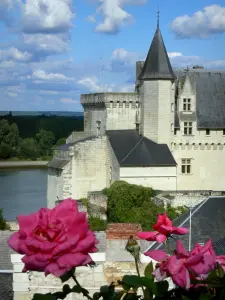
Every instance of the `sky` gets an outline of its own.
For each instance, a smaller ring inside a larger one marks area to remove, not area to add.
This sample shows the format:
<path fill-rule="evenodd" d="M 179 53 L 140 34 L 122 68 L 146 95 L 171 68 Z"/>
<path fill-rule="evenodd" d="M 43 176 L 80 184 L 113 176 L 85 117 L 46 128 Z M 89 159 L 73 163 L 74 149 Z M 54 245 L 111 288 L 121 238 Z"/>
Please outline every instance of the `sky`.
<path fill-rule="evenodd" d="M 169 56 L 173 67 L 178 68 L 196 65 L 202 65 L 208 69 L 225 69 L 225 9 L 224 0 L 212 1 L 208 0 L 200 1 L 193 0 L 185 1 L 172 0 L 168 1 L 164 0 L 153 1 L 149 0 L 0 0 L 0 110 L 55 111 L 83 111 L 80 102 L 80 94 L 102 92 L 130 92 L 134 91 L 136 61 L 145 59 L 156 29 L 157 19 L 157 11 L 160 10 L 160 27 Z"/>

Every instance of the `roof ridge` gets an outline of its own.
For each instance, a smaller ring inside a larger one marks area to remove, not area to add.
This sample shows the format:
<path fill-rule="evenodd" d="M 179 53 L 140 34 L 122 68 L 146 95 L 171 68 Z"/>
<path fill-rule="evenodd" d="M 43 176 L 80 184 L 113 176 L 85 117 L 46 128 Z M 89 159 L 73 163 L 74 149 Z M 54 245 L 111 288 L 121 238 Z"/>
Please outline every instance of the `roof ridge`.
<path fill-rule="evenodd" d="M 141 138 L 137 143 L 128 153 L 120 162 L 120 164 L 131 154 L 140 143 L 144 138 L 144 136 L 141 137 Z"/>

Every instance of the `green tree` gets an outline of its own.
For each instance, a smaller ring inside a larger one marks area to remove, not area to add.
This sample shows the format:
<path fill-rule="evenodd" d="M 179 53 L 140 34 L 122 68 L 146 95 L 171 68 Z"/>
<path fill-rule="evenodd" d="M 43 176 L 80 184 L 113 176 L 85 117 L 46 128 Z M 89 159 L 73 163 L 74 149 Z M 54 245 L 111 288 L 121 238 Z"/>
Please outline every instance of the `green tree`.
<path fill-rule="evenodd" d="M 54 134 L 51 131 L 41 130 L 40 131 L 37 135 L 36 133 L 36 139 L 38 143 L 40 150 L 40 154 L 43 155 L 51 155 L 52 153 L 52 147 L 54 143 L 55 139 L 55 138 Z"/>
<path fill-rule="evenodd" d="M 32 138 L 26 138 L 22 140 L 21 140 L 19 152 L 19 156 L 22 158 L 26 158 L 35 159 L 39 157 L 40 155 L 39 145 L 38 144 L 36 140 Z"/>
<path fill-rule="evenodd" d="M 0 121 L 0 158 L 4 159 L 8 158 L 12 156 L 16 153 L 19 141 L 19 131 L 17 126 L 14 122 L 11 126 L 8 121 L 4 119 L 3 119 L 1 120 Z"/>
<path fill-rule="evenodd" d="M 0 230 L 9 230 L 10 228 L 8 224 L 7 224 L 5 219 L 4 218 L 3 213 L 3 209 L 0 208 Z"/>
<path fill-rule="evenodd" d="M 122 181 L 117 181 L 111 185 L 111 187 L 104 190 L 104 194 L 108 197 L 107 210 L 108 218 L 108 222 L 125 223 L 137 223 L 141 224 L 143 230 L 152 230 L 152 227 L 156 221 L 158 214 L 162 213 L 166 210 L 169 217 L 173 219 L 179 215 L 179 213 L 183 212 L 181 208 L 179 211 L 169 206 L 168 210 L 162 205 L 160 206 L 156 205 L 152 198 L 156 193 L 150 188 L 132 184 Z"/>
<path fill-rule="evenodd" d="M 55 145 L 55 146 L 59 146 L 65 144 L 66 144 L 66 138 L 62 138 L 58 139 Z"/>

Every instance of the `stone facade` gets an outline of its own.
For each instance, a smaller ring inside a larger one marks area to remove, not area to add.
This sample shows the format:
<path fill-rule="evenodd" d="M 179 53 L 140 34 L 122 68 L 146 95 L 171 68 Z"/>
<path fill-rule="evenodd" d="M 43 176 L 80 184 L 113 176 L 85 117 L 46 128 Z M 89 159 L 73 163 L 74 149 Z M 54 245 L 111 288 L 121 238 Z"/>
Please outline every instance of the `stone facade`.
<path fill-rule="evenodd" d="M 163 190 L 176 190 L 177 184 L 176 167 L 134 167 L 126 168 L 122 167 L 120 170 L 120 179 L 124 181 L 126 181 L 131 184 L 135 184 L 142 185 L 148 187 L 150 187 L 156 190 L 161 190 L 163 186 Z"/>

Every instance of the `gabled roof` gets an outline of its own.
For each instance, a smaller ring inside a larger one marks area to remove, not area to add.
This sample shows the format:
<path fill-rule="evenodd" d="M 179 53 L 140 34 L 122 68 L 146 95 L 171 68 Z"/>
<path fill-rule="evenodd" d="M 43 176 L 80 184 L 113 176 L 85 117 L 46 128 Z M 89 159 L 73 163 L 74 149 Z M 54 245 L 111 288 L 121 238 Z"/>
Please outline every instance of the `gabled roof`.
<path fill-rule="evenodd" d="M 114 152 L 121 167 L 144 166 L 176 166 L 176 162 L 173 157 L 167 145 L 165 144 L 158 144 L 138 134 L 137 130 L 114 130 L 110 131 L 105 131 L 108 137 Z"/>
<path fill-rule="evenodd" d="M 197 129 L 225 129 L 225 72 L 212 71 L 204 70 L 199 71 L 190 70 L 188 74 L 193 90 L 196 95 L 196 109 Z M 179 79 L 182 80 L 187 76 L 187 72 L 186 74 L 180 74 Z"/>
<path fill-rule="evenodd" d="M 170 62 L 164 43 L 161 33 L 160 29 L 161 28 L 157 27 L 155 34 L 146 59 L 141 73 L 138 79 L 142 80 L 161 79 L 169 79 L 174 80 L 176 77 L 172 68 Z"/>
<path fill-rule="evenodd" d="M 191 248 L 193 248 L 196 243 L 205 243 L 210 237 L 215 251 L 217 255 L 225 254 L 225 197 L 210 197 L 199 204 L 192 209 L 191 226 Z M 188 211 L 173 221 L 173 225 L 177 227 L 184 227 L 189 229 L 190 223 L 190 211 Z M 169 241 L 171 250 L 175 248 L 176 239 L 179 239 L 183 242 L 186 249 L 188 250 L 189 240 L 189 234 L 182 236 L 173 235 L 173 239 Z M 165 247 L 162 244 L 156 243 L 151 246 L 149 250 L 162 249 Z"/>

